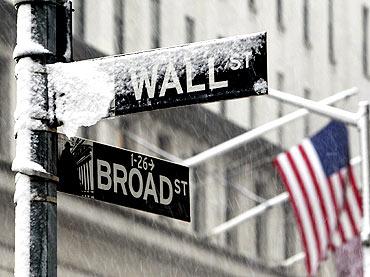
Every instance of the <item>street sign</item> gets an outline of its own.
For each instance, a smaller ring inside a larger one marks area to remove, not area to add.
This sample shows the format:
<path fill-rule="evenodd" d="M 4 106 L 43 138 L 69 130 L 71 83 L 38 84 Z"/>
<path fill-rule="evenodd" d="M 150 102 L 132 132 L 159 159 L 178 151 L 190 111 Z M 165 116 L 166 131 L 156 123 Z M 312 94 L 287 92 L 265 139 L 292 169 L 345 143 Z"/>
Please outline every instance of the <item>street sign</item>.
<path fill-rule="evenodd" d="M 107 65 L 113 62 L 120 69 L 115 78 L 116 86 L 115 105 L 112 110 L 113 115 L 119 115 L 147 110 L 180 106 L 190 104 L 201 103 L 268 93 L 267 92 L 267 75 L 266 38 L 265 33 L 251 36 L 244 36 L 190 44 L 178 47 L 157 50 L 114 58 L 106 61 Z M 127 75 L 130 82 L 123 82 L 120 80 L 127 80 Z"/>
<path fill-rule="evenodd" d="M 58 191 L 132 208 L 190 222 L 189 170 L 187 167 L 124 149 L 118 148 L 79 138 L 73 138 L 69 139 L 65 136 L 60 134 L 58 138 L 58 173 L 59 179 Z"/>
<path fill-rule="evenodd" d="M 266 32 L 195 43 L 171 48 L 164 48 L 138 53 L 115 56 L 64 64 L 60 63 L 48 65 L 49 90 L 56 94 L 56 115 L 60 121 L 66 122 L 71 117 L 63 113 L 73 110 L 85 115 L 84 104 L 89 109 L 98 106 L 95 102 L 87 106 L 89 99 L 99 99 L 101 106 L 107 106 L 104 117 L 121 115 L 143 111 L 230 99 L 256 95 L 267 94 L 267 65 Z M 108 100 L 108 105 L 103 105 L 104 99 Z M 90 114 L 95 111 L 88 110 Z"/>

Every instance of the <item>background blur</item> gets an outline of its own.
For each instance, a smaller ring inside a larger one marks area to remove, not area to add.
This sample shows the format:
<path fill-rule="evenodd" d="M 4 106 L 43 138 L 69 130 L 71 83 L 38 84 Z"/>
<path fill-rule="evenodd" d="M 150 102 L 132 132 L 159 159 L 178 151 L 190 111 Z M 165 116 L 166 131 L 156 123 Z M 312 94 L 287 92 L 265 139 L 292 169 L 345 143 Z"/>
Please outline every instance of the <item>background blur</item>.
<path fill-rule="evenodd" d="M 284 191 L 272 165 L 272 157 L 322 127 L 328 121 L 320 116 L 309 115 L 268 134 L 232 152 L 206 162 L 192 169 L 191 196 L 192 223 L 186 223 L 150 214 L 58 193 L 58 272 L 60 276 L 305 276 L 303 260 L 285 267 L 284 260 L 302 251 L 290 205 L 285 203 L 223 234 L 209 238 L 203 236 L 210 229 Z M 256 32 L 268 31 L 268 77 L 269 87 L 310 99 L 319 100 L 355 86 L 361 90 L 359 95 L 334 104 L 350 111 L 356 111 L 358 101 L 362 99 L 370 100 L 370 32 L 369 0 L 339 1 L 335 0 L 125 0 L 73 0 L 74 59 L 79 60 L 115 54 L 119 54 Z M 297 109 L 267 97 L 262 96 L 172 109 L 140 113 L 100 122 L 96 125 L 79 131 L 79 136 L 168 159 L 184 159 Z M 12 58 L 16 31 L 16 12 L 10 0 L 0 0 L 0 259 L 0 276 L 12 276 L 14 263 L 14 209 L 13 205 L 14 181 L 10 167 L 15 147 L 13 136 L 13 113 L 15 106 L 14 62 Z M 334 272 L 331 256 L 321 267 L 319 276 L 332 276 Z M 358 153 L 358 136 L 351 132 L 351 147 L 354 156 Z"/>

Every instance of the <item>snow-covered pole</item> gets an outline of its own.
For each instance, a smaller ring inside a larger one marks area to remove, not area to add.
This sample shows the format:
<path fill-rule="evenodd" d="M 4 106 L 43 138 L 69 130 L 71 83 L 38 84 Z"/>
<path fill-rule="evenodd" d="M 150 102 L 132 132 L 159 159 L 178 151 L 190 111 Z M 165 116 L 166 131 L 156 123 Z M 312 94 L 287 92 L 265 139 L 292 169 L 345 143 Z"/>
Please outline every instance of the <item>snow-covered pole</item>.
<path fill-rule="evenodd" d="M 16 156 L 13 162 L 12 170 L 17 172 L 15 181 L 16 185 L 14 200 L 16 205 L 15 210 L 15 276 L 57 276 L 57 271 L 57 181 L 57 145 L 56 122 L 54 114 L 54 96 L 49 93 L 47 87 L 47 79 L 46 64 L 67 60 L 61 54 L 66 46 L 67 36 L 63 33 L 66 28 L 66 6 L 64 0 L 14 0 L 14 4 L 17 10 L 17 43 L 13 56 L 17 63 L 16 68 L 17 90 L 17 105 L 15 113 Z"/>

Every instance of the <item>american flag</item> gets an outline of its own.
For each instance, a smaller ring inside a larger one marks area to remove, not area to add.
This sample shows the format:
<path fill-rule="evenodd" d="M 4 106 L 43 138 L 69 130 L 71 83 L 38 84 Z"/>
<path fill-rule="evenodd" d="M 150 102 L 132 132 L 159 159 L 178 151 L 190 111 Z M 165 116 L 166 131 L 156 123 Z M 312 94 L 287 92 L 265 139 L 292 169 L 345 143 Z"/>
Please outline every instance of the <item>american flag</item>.
<path fill-rule="evenodd" d="M 350 164 L 348 142 L 348 133 L 345 125 L 339 122 L 333 121 L 311 138 L 305 139 L 302 143 L 279 155 L 274 159 L 274 163 L 289 194 L 300 233 L 305 255 L 305 261 L 308 275 L 313 275 L 317 272 L 320 262 L 326 258 L 330 250 L 334 251 L 352 238 L 360 234 L 362 213 L 362 202 L 360 193 Z"/>

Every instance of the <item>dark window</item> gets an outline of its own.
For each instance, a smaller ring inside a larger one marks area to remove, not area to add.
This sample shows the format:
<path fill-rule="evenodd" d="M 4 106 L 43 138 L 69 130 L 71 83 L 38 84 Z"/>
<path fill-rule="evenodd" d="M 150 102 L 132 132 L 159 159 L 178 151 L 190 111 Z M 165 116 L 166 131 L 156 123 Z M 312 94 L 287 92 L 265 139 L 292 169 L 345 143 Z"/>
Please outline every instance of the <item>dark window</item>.
<path fill-rule="evenodd" d="M 152 36 L 152 40 L 151 38 L 152 44 L 152 48 L 159 48 L 160 46 L 160 42 L 161 30 L 160 21 L 161 11 L 160 7 L 161 3 L 160 0 L 151 0 L 151 20 Z"/>
<path fill-rule="evenodd" d="M 203 232 L 205 227 L 205 189 L 203 184 L 204 180 L 205 172 L 203 166 L 201 166 L 196 168 L 192 169 L 192 179 L 194 183 L 193 190 L 193 213 L 192 217 L 193 227 L 194 232 L 199 233 Z"/>
<path fill-rule="evenodd" d="M 171 144 L 170 139 L 167 135 L 161 134 L 159 135 L 158 136 L 158 146 L 159 148 L 168 152 L 172 152 L 170 151 L 171 149 Z"/>
<path fill-rule="evenodd" d="M 263 257 L 265 253 L 264 253 L 266 242 L 266 231 L 268 227 L 267 225 L 266 218 L 266 213 L 264 214 L 256 217 L 255 231 L 256 241 L 256 253 L 258 257 Z M 265 185 L 262 183 L 256 180 L 255 185 L 255 194 L 261 197 L 264 197 L 264 189 Z M 259 204 L 258 202 L 257 205 Z"/>
<path fill-rule="evenodd" d="M 81 137 L 85 138 L 89 138 L 89 127 L 82 126 L 81 128 L 80 126 L 80 133 Z"/>
<path fill-rule="evenodd" d="M 256 1 L 254 0 L 248 0 L 248 3 L 249 9 L 252 13 L 256 13 L 257 11 L 256 5 Z"/>
<path fill-rule="evenodd" d="M 334 65 L 336 61 L 335 62 L 334 43 L 334 22 L 333 24 L 334 19 L 333 0 L 328 0 L 328 46 L 329 56 L 329 60 L 332 65 Z"/>
<path fill-rule="evenodd" d="M 115 3 L 114 15 L 115 33 L 115 43 L 116 53 L 123 53 L 124 51 L 124 19 L 123 21 L 124 15 L 124 0 L 117 0 L 113 3 Z"/>
<path fill-rule="evenodd" d="M 235 169 L 233 169 L 227 168 L 225 173 L 226 195 L 226 208 L 225 215 L 226 221 L 230 220 L 238 214 L 238 210 L 237 206 L 238 200 L 238 193 L 233 186 L 235 181 L 233 177 L 233 176 L 237 175 L 235 173 Z M 226 244 L 235 250 L 237 250 L 238 246 L 238 233 L 236 228 L 227 232 L 226 233 Z"/>
<path fill-rule="evenodd" d="M 225 117 L 226 115 L 227 109 L 226 105 L 226 101 L 220 101 L 220 114 Z"/>
<path fill-rule="evenodd" d="M 284 217 L 285 241 L 286 243 L 284 244 L 285 248 L 284 251 L 285 259 L 287 259 L 297 253 L 295 251 L 296 245 L 296 241 L 295 236 L 296 238 L 295 231 L 295 220 L 292 207 L 289 202 L 287 202 L 283 204 Z"/>
<path fill-rule="evenodd" d="M 256 110 L 255 108 L 256 102 L 254 97 L 250 97 L 249 100 L 249 114 L 250 112 L 249 120 L 249 124 L 250 128 L 254 128 L 256 124 Z"/>
<path fill-rule="evenodd" d="M 368 64 L 369 54 L 368 50 L 369 44 L 369 36 L 368 34 L 369 30 L 368 26 L 369 22 L 369 11 L 368 7 L 364 6 L 362 12 L 363 36 L 363 52 L 362 50 L 363 74 L 366 76 L 364 77 L 369 77 L 369 71 Z"/>
<path fill-rule="evenodd" d="M 309 0 L 304 0 L 303 7 L 303 25 L 304 43 L 306 47 L 307 48 L 311 48 L 310 33 L 310 23 L 309 4 Z"/>
<path fill-rule="evenodd" d="M 185 19 L 186 23 L 186 42 L 189 43 L 194 42 L 195 40 L 195 23 L 194 19 L 188 16 L 187 15 Z"/>
<path fill-rule="evenodd" d="M 83 40 L 85 37 L 85 0 L 80 0 L 77 2 L 76 13 L 76 19 L 77 17 L 76 24 L 76 34 L 79 38 Z"/>
<path fill-rule="evenodd" d="M 284 85 L 285 81 L 284 74 L 282 72 L 278 72 L 277 75 L 277 88 L 279 91 L 283 91 L 284 89 Z"/>
<path fill-rule="evenodd" d="M 307 136 L 310 134 L 310 115 L 306 115 L 304 119 L 304 135 Z M 304 91 L 304 98 L 307 99 L 311 99 L 311 91 L 309 89 L 305 88 Z"/>
<path fill-rule="evenodd" d="M 276 12 L 277 20 L 277 24 L 280 31 L 284 31 L 285 27 L 284 28 L 283 15 L 283 4 L 282 0 L 276 0 L 277 7 Z"/>
<path fill-rule="evenodd" d="M 9 89 L 10 71 L 9 63 L 7 59 L 0 56 L 0 95 L 1 99 L 0 104 L 0 129 L 2 133 L 0 141 L 0 160 L 10 160 L 9 146 L 9 142 L 12 135 L 10 129 L 11 131 L 11 126 L 12 118 L 9 117 L 11 113 L 10 108 L 10 94 Z"/>
<path fill-rule="evenodd" d="M 279 72 L 278 74 L 277 72 L 277 86 L 278 90 L 283 91 L 284 89 L 284 84 L 285 80 L 283 73 Z M 284 131 L 284 127 L 280 127 L 278 130 L 278 141 L 281 146 L 283 143 Z M 280 101 L 278 103 L 278 118 L 282 117 L 284 114 L 284 112 L 283 107 L 284 109 L 283 103 L 284 102 Z"/>

